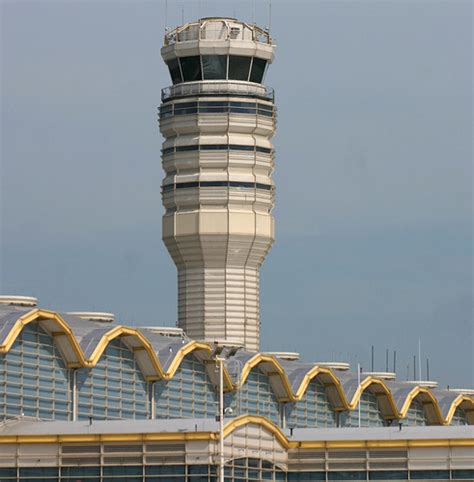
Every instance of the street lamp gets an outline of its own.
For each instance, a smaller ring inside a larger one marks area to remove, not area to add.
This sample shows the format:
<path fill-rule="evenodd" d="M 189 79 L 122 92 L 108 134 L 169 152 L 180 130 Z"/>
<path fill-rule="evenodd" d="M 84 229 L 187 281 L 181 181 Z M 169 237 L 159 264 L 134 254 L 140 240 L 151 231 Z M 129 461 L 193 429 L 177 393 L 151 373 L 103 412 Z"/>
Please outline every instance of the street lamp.
<path fill-rule="evenodd" d="M 224 414 L 232 414 L 232 409 L 225 410 L 224 405 L 224 365 L 226 358 L 234 355 L 242 346 L 235 343 L 230 343 L 223 340 L 214 342 L 214 349 L 212 355 L 218 367 L 219 373 L 219 416 L 218 414 L 219 422 L 219 460 L 218 467 L 219 465 L 218 482 L 224 482 L 224 469 L 225 465 L 224 456 Z"/>

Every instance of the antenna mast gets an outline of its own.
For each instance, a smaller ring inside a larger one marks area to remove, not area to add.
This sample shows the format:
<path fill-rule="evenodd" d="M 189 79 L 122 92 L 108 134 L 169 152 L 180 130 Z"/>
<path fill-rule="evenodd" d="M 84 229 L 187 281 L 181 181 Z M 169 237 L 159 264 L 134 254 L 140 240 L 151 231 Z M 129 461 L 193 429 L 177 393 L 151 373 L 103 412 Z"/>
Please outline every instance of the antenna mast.
<path fill-rule="evenodd" d="M 268 31 L 269 35 L 271 31 L 272 15 L 272 4 L 271 0 L 269 0 L 269 22 Z"/>

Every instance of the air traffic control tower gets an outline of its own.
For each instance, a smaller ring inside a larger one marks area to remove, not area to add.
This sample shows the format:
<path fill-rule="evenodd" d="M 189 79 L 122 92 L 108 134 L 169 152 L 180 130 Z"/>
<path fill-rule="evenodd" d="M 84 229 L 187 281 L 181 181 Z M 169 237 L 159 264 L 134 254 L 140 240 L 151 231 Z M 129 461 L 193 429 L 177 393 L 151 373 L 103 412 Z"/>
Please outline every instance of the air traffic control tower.
<path fill-rule="evenodd" d="M 271 214 L 274 203 L 274 186 L 271 176 L 274 165 L 274 152 L 271 140 L 275 130 L 275 112 L 273 91 L 262 84 L 266 68 L 272 61 L 275 47 L 267 31 L 231 18 L 216 18 L 212 17 L 186 24 L 166 33 L 161 54 L 169 69 L 173 85 L 163 90 L 160 111 L 160 129 L 164 138 L 162 159 L 165 176 L 162 186 L 162 196 L 165 212 L 163 219 L 163 240 L 178 269 L 178 324 L 191 338 L 210 341 L 224 339 L 254 351 L 259 351 L 259 270 L 274 240 L 274 220 Z"/>

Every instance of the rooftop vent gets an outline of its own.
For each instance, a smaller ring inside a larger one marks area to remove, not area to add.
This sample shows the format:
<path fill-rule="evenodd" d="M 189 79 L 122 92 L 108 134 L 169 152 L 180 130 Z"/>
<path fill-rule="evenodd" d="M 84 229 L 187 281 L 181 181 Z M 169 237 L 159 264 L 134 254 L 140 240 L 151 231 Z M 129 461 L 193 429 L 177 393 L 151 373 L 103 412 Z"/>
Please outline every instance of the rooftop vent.
<path fill-rule="evenodd" d="M 474 395 L 474 389 L 470 388 L 471 389 L 455 388 L 450 388 L 449 390 L 453 392 L 460 393 L 468 395 Z"/>
<path fill-rule="evenodd" d="M 346 371 L 350 369 L 350 364 L 346 362 L 316 362 L 315 364 L 321 367 L 323 367 L 341 371 Z"/>
<path fill-rule="evenodd" d="M 68 312 L 65 314 L 78 317 L 82 319 L 90 321 L 105 322 L 109 323 L 114 321 L 115 315 L 111 313 L 105 312 Z"/>
<path fill-rule="evenodd" d="M 138 328 L 164 336 L 171 337 L 181 337 L 185 334 L 184 333 L 183 329 L 178 327 L 170 327 L 162 326 L 164 327 L 148 326 L 143 326 Z"/>
<path fill-rule="evenodd" d="M 394 372 L 385 372 L 367 371 L 369 372 L 364 371 L 363 374 L 365 376 L 370 376 L 386 380 L 392 380 L 396 379 L 396 373 Z"/>
<path fill-rule="evenodd" d="M 404 382 L 410 384 L 417 385 L 421 387 L 431 388 L 435 388 L 438 386 L 438 382 L 437 381 L 423 380 L 411 380 Z"/>
<path fill-rule="evenodd" d="M 276 351 L 272 352 L 266 352 L 262 353 L 262 354 L 274 356 L 278 358 L 285 359 L 283 360 L 295 361 L 299 360 L 300 356 L 301 355 L 297 352 L 279 352 Z"/>
<path fill-rule="evenodd" d="M 38 302 L 37 298 L 28 296 L 1 295 L 0 296 L 0 305 L 20 306 L 27 307 L 33 307 L 37 306 Z"/>

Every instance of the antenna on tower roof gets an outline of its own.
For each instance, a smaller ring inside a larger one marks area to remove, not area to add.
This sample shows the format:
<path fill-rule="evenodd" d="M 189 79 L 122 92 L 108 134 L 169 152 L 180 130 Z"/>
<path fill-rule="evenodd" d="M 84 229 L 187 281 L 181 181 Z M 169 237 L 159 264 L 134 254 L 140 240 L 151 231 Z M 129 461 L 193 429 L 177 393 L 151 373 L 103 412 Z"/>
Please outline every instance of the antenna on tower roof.
<path fill-rule="evenodd" d="M 273 1 L 269 0 L 269 18 L 268 29 L 269 35 L 271 31 L 272 13 L 272 2 Z"/>
<path fill-rule="evenodd" d="M 164 22 L 164 30 L 166 34 L 167 28 L 167 23 L 168 5 L 168 0 L 165 0 L 165 5 Z"/>

